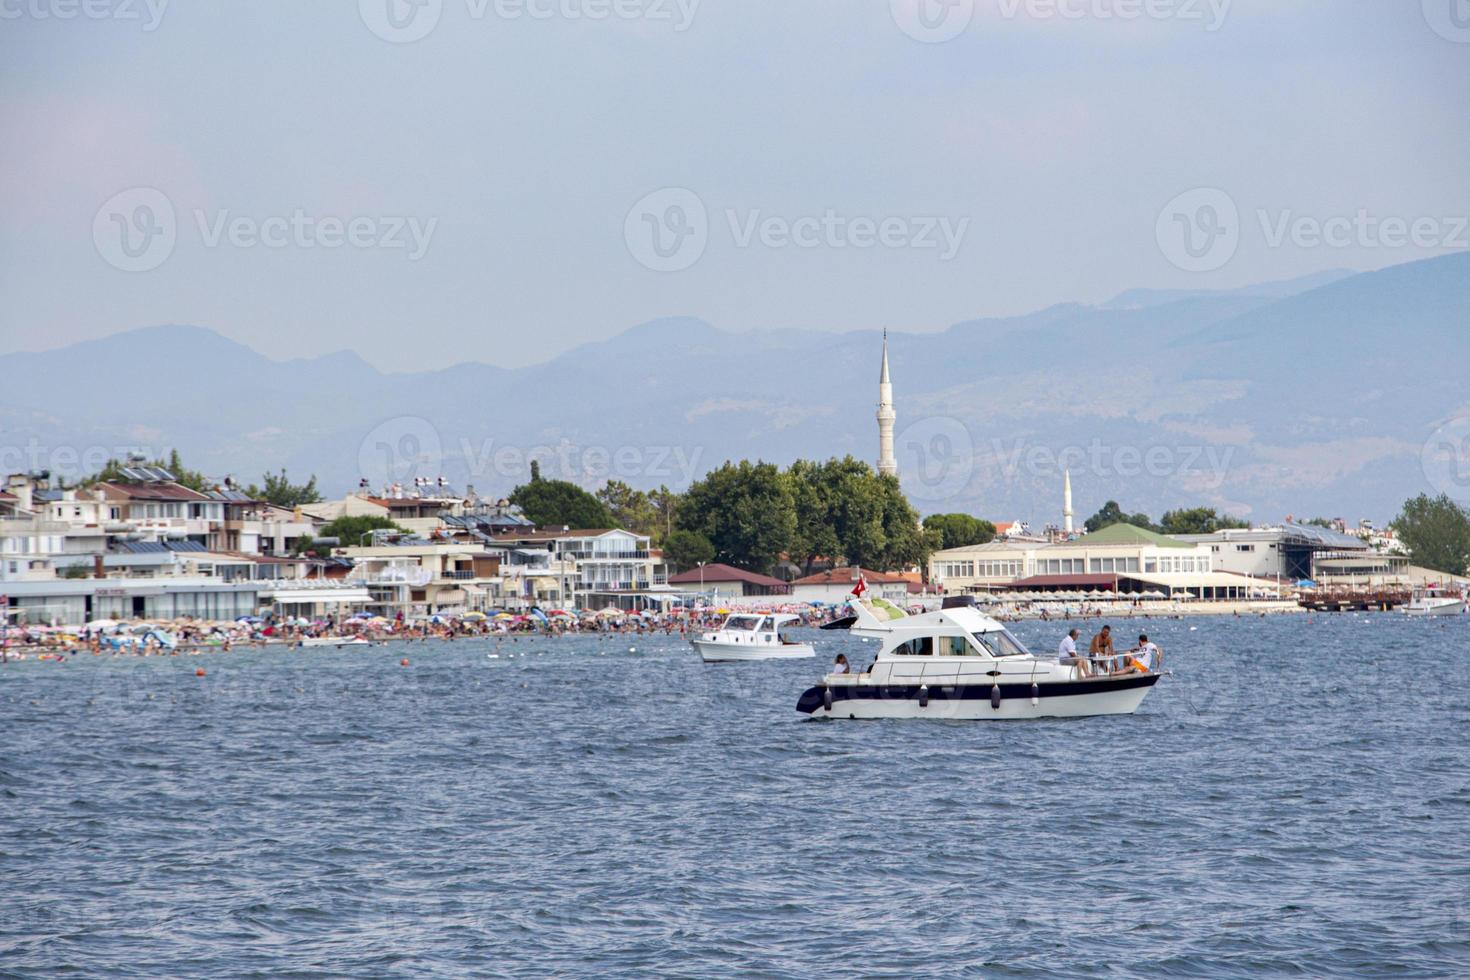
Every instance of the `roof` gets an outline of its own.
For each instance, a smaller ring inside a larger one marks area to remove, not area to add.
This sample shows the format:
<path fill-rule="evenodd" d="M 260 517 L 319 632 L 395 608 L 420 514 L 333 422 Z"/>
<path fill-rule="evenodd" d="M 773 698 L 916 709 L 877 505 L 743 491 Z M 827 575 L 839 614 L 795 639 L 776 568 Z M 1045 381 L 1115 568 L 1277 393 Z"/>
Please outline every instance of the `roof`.
<path fill-rule="evenodd" d="M 1121 574 L 1098 574 L 1040 575 L 1021 579 L 1007 584 L 1004 588 L 1016 590 L 1057 587 L 1094 587 L 1103 586 L 1114 587 L 1120 577 L 1134 578 L 1133 573 Z"/>
<path fill-rule="evenodd" d="M 566 538 L 597 537 L 618 531 L 637 538 L 641 535 L 619 529 L 540 529 L 529 531 L 517 531 L 499 532 L 492 536 L 498 541 L 537 540 L 545 541 Z"/>
<path fill-rule="evenodd" d="M 1147 529 L 1124 523 L 1117 523 L 1080 537 L 1076 542 L 1068 542 L 1068 544 L 1088 546 L 1132 546 L 1149 545 L 1157 547 L 1193 550 L 1194 544 L 1181 541 Z"/>
<path fill-rule="evenodd" d="M 735 581 L 765 587 L 785 587 L 787 583 L 777 578 L 719 563 L 705 565 L 702 569 L 684 572 L 670 577 L 667 582 L 672 585 L 681 585 L 718 582 L 730 582 Z"/>
<path fill-rule="evenodd" d="M 1002 539 L 998 538 L 984 544 L 970 545 L 940 550 L 932 553 L 931 558 L 940 559 L 998 552 L 1014 552 L 1020 550 L 1035 550 L 1046 546 L 1045 542 L 1022 539 Z"/>
<path fill-rule="evenodd" d="M 837 568 L 795 580 L 791 585 L 855 585 L 860 574 L 870 584 L 885 584 L 904 583 L 908 581 L 900 576 L 850 566 Z"/>
<path fill-rule="evenodd" d="M 6 501 L 13 502 L 19 499 L 6 491 L 0 490 L 0 501 Z"/>
<path fill-rule="evenodd" d="M 127 483 L 110 481 L 99 484 L 106 495 L 115 498 L 173 501 L 208 501 L 212 498 L 176 483 Z"/>

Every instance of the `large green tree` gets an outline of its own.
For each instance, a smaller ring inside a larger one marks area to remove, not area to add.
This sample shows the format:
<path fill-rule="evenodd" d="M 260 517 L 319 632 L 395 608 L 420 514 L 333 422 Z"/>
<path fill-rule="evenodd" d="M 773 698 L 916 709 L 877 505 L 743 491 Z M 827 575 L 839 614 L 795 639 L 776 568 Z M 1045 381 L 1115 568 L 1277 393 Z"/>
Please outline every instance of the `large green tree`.
<path fill-rule="evenodd" d="M 515 488 L 508 500 L 520 508 L 527 519 L 541 527 L 557 527 L 564 526 L 575 529 L 594 529 L 609 528 L 614 525 L 614 519 L 606 506 L 594 496 L 576 485 L 566 481 L 541 479 L 538 461 L 532 460 L 530 482 Z"/>
<path fill-rule="evenodd" d="M 715 548 L 715 560 L 743 568 L 765 571 L 789 548 L 796 526 L 795 504 L 788 479 L 774 464 L 744 461 L 737 464 L 728 462 L 692 485 L 680 504 L 678 520 L 681 528 L 702 534 Z"/>
<path fill-rule="evenodd" d="M 1090 533 L 1115 524 L 1124 523 L 1150 530 L 1159 530 L 1147 515 L 1142 513 L 1128 514 L 1124 512 L 1116 501 L 1109 500 L 1098 512 L 1084 522 L 1085 529 Z"/>
<path fill-rule="evenodd" d="M 640 534 L 648 535 L 656 541 L 662 538 L 660 516 L 648 493 L 634 489 L 621 481 L 610 480 L 595 495 L 597 499 L 610 513 L 613 526 Z"/>
<path fill-rule="evenodd" d="M 292 483 L 283 467 L 278 474 L 265 473 L 263 486 L 250 485 L 245 492 L 257 500 L 263 500 L 280 507 L 293 508 L 299 505 L 320 502 L 322 498 L 317 488 L 315 475 L 311 476 L 306 483 L 298 484 Z"/>
<path fill-rule="evenodd" d="M 1243 529 L 1249 527 L 1249 522 L 1239 520 L 1230 516 L 1218 514 L 1214 508 L 1196 507 L 1185 509 L 1179 509 L 1166 512 L 1160 520 L 1160 529 L 1167 534 L 1211 534 L 1223 529 Z"/>
<path fill-rule="evenodd" d="M 944 549 L 984 544 L 993 540 L 997 530 L 991 522 L 964 513 L 933 514 L 922 520 L 925 532 L 936 532 L 935 547 Z"/>
<path fill-rule="evenodd" d="M 715 557 L 715 549 L 712 543 L 700 532 L 679 529 L 672 532 L 668 537 L 663 549 L 666 562 L 682 572 L 703 564 L 708 564 Z"/>
<path fill-rule="evenodd" d="M 796 461 L 786 473 L 796 505 L 798 526 L 787 551 L 810 572 L 812 559 L 820 556 L 883 571 L 921 564 L 932 548 L 932 540 L 920 528 L 918 515 L 909 504 L 895 478 L 878 475 L 867 463 L 850 456 L 823 462 Z"/>
<path fill-rule="evenodd" d="M 1409 552 L 1415 564 L 1457 576 L 1464 576 L 1470 568 L 1470 513 L 1445 494 L 1433 498 L 1423 494 L 1405 502 L 1392 527 Z"/>

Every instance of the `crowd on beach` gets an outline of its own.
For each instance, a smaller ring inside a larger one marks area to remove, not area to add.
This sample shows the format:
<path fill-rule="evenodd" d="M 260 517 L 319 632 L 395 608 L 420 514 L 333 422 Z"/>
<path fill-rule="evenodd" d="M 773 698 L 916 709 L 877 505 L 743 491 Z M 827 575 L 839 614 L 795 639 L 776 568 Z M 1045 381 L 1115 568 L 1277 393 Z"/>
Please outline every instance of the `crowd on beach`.
<path fill-rule="evenodd" d="M 70 655 L 164 656 L 276 646 L 295 648 L 323 639 L 375 643 L 530 635 L 557 637 L 565 635 L 671 635 L 716 628 L 731 610 L 711 607 L 637 612 L 608 609 L 595 613 L 535 610 L 526 614 L 470 612 L 462 615 L 406 616 L 400 613 L 391 618 L 369 614 L 313 619 L 245 616 L 233 621 L 180 620 L 160 623 L 98 620 L 79 627 L 51 626 L 0 626 L 0 662 L 28 659 L 60 659 Z M 803 604 L 779 609 L 798 616 L 800 625 L 817 626 L 831 618 L 828 610 Z"/>

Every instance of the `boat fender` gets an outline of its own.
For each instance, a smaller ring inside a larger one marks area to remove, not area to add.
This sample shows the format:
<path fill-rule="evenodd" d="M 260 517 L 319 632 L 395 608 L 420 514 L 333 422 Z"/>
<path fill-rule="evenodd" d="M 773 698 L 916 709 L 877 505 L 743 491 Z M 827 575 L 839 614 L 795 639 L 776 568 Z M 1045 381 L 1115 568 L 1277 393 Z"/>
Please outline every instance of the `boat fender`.
<path fill-rule="evenodd" d="M 833 698 L 831 689 L 828 687 L 823 687 L 823 701 L 824 707 L 829 713 L 832 709 L 833 705 Z"/>
<path fill-rule="evenodd" d="M 1039 703 L 1039 687 L 1037 683 L 1033 682 L 1031 686 L 1031 702 L 1032 706 L 1037 706 Z"/>
<path fill-rule="evenodd" d="M 1001 705 L 1001 689 L 998 683 L 992 685 L 990 698 L 990 702 L 993 709 L 998 710 Z"/>
<path fill-rule="evenodd" d="M 929 701 L 929 690 L 926 684 L 919 687 L 918 701 L 920 708 L 927 708 Z"/>

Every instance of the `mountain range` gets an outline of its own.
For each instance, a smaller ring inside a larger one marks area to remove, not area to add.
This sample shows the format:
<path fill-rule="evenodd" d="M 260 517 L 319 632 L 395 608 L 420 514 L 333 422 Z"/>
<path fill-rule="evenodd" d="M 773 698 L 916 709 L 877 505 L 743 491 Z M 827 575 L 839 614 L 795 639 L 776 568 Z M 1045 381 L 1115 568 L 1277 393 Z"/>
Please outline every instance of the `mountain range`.
<path fill-rule="evenodd" d="M 1024 316 L 966 321 L 940 332 L 889 336 L 900 468 L 906 491 L 923 513 L 956 510 L 1040 524 L 1060 520 L 1062 468 L 1071 470 L 1079 522 L 1110 498 L 1132 512 L 1205 504 L 1261 522 L 1294 516 L 1391 517 L 1406 497 L 1441 488 L 1420 461 L 1432 433 L 1470 414 L 1465 368 L 1470 322 L 1470 252 L 1363 273 L 1334 272 L 1220 292 L 1131 290 L 1101 305 L 1062 304 Z M 146 327 L 54 350 L 0 355 L 0 470 L 45 467 L 70 479 L 132 449 L 154 456 L 176 447 L 190 467 L 251 482 L 283 466 L 296 478 L 314 473 L 326 493 L 424 476 L 498 495 L 526 479 L 528 453 L 542 456 L 542 473 L 596 486 L 609 475 L 637 486 L 682 486 L 728 458 L 875 457 L 877 381 L 882 338 L 876 331 L 726 333 L 697 318 L 652 321 L 530 367 L 506 370 L 475 358 L 494 338 L 466 338 L 464 363 L 427 373 L 382 373 L 350 350 L 311 359 L 275 359 L 199 326 Z"/>

